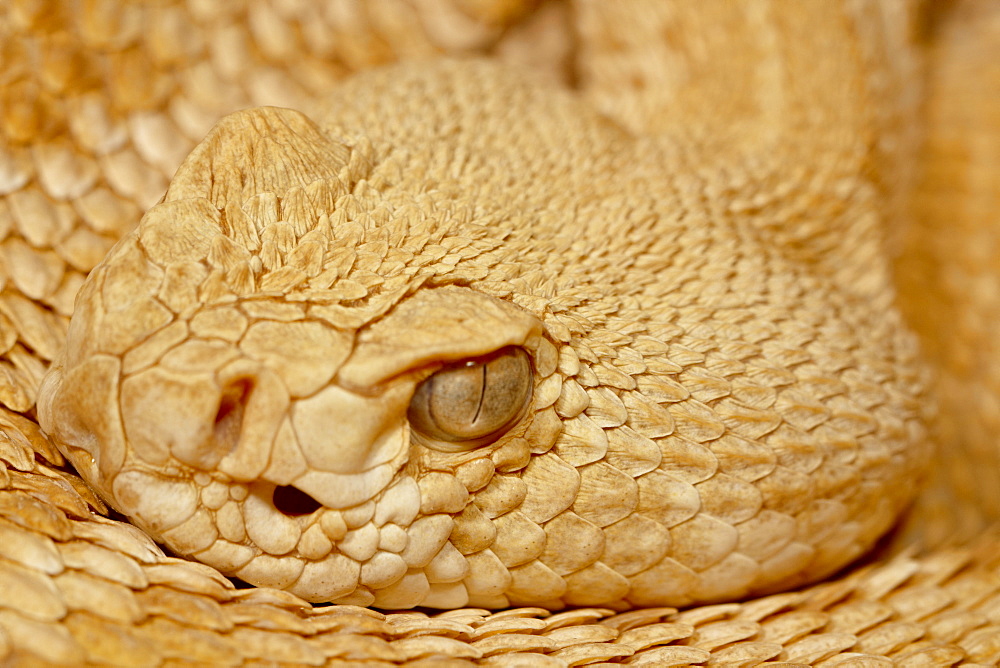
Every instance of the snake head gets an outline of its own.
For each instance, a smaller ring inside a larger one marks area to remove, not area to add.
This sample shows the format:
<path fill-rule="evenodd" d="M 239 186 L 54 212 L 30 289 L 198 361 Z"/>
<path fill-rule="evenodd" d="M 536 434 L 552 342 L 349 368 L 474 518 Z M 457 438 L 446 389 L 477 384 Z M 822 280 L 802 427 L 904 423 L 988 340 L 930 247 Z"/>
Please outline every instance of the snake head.
<path fill-rule="evenodd" d="M 706 184 L 683 169 L 689 149 L 638 141 L 567 94 L 548 91 L 485 65 L 447 64 L 371 73 L 336 92 L 321 126 L 296 111 L 269 108 L 241 111 L 221 121 L 180 167 L 165 196 L 92 273 L 81 290 L 64 354 L 49 370 L 39 396 L 39 421 L 86 480 L 113 506 L 172 550 L 251 583 L 286 589 L 307 599 L 393 608 L 531 605 L 675 605 L 732 598 L 814 580 L 844 566 L 867 549 L 905 507 L 926 454 L 917 402 L 921 389 L 911 341 L 885 297 L 889 287 L 854 267 L 806 257 L 788 229 L 771 239 L 767 211 L 747 214 L 706 197 Z M 753 189 L 755 180 L 729 166 L 734 182 Z M 734 190 L 718 198 L 748 199 Z"/>
<path fill-rule="evenodd" d="M 177 553 L 192 556 L 252 583 L 282 587 L 315 601 L 344 600 L 399 608 L 417 604 L 464 605 L 469 595 L 460 581 L 470 573 L 465 559 L 448 541 L 470 494 L 458 477 L 481 479 L 493 454 L 527 460 L 528 448 L 524 439 L 538 367 L 552 375 L 555 347 L 543 338 L 541 322 L 525 310 L 467 287 L 427 284 L 434 278 L 414 252 L 395 254 L 412 262 L 392 261 L 383 228 L 357 219 L 332 222 L 370 168 L 371 156 L 331 140 L 302 115 L 285 110 L 267 109 L 240 113 L 223 121 L 179 170 L 166 196 L 93 272 L 81 296 L 65 356 L 48 374 L 39 407 L 44 423 L 85 478 L 114 506 Z M 239 171 L 227 156 L 253 155 L 265 169 Z"/>

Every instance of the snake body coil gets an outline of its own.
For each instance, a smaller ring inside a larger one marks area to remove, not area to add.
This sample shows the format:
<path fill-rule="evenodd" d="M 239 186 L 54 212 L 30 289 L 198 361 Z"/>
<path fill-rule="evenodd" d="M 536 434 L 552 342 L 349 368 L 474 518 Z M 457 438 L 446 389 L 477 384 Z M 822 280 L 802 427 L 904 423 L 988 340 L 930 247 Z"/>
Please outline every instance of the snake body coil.
<path fill-rule="evenodd" d="M 643 139 L 570 95 L 488 63 L 447 62 L 372 71 L 333 90 L 312 120 L 298 112 L 270 107 L 241 111 L 222 120 L 179 168 L 165 196 L 92 272 L 78 298 L 65 352 L 46 376 L 39 398 L 40 423 L 101 497 L 170 548 L 254 584 L 283 588 L 309 600 L 392 607 L 682 605 L 732 599 L 814 581 L 855 560 L 896 520 L 928 455 L 919 409 L 923 386 L 913 343 L 894 308 L 884 261 L 872 260 L 869 222 L 878 191 L 854 158 L 802 170 L 794 142 L 719 154 L 713 140 Z M 692 160 L 701 150 L 730 178 L 725 198 Z M 830 131 L 830 156 L 852 156 L 862 139 Z M 764 184 L 776 183 L 786 195 L 768 200 Z M 816 239 L 826 226 L 837 247 Z"/>

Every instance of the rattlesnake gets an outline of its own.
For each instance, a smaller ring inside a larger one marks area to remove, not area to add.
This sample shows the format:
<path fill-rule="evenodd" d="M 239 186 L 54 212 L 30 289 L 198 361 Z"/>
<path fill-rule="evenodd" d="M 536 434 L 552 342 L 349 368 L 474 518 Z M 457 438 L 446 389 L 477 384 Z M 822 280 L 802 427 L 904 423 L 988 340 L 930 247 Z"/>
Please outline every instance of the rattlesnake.
<path fill-rule="evenodd" d="M 672 109 L 660 92 L 593 90 L 589 97 L 554 86 L 550 78 L 486 60 L 425 60 L 372 70 L 297 101 L 300 110 L 258 106 L 224 117 L 179 166 L 163 196 L 111 250 L 79 290 L 65 345 L 38 389 L 38 422 L 99 496 L 168 548 L 256 585 L 285 589 L 310 601 L 394 608 L 687 606 L 759 596 L 826 578 L 867 552 L 912 502 L 929 455 L 927 374 L 895 303 L 892 269 L 881 234 L 899 219 L 914 55 L 905 47 L 902 4 L 843 12 L 829 7 L 785 8 L 779 19 L 750 5 L 744 14 L 770 28 L 784 67 L 754 75 L 774 85 L 758 97 L 751 84 L 727 89 L 733 71 L 699 84 Z M 804 28 L 829 14 L 845 21 L 814 45 L 803 43 Z M 163 139 L 156 116 L 138 121 L 149 147 Z M 731 113 L 705 117 L 698 104 L 727 99 Z M 92 183 L 69 198 L 95 197 Z"/>

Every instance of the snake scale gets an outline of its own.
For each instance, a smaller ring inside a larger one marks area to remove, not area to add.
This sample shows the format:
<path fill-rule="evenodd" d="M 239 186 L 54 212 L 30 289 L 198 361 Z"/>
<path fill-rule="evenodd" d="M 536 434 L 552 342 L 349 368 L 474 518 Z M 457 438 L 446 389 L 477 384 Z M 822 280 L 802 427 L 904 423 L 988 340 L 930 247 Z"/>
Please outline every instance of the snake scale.
<path fill-rule="evenodd" d="M 164 618 L 207 634 L 188 648 L 194 657 L 287 662 L 446 660 L 565 665 L 611 660 L 658 665 L 773 662 L 878 665 L 890 657 L 928 666 L 1000 661 L 1000 576 L 994 532 L 970 540 L 996 513 L 995 399 L 978 398 L 978 413 L 947 413 L 975 388 L 988 395 L 997 374 L 987 317 L 996 310 L 993 230 L 968 231 L 969 316 L 953 305 L 963 277 L 928 288 L 935 254 L 932 196 L 945 177 L 919 166 L 958 141 L 934 125 L 935 113 L 980 98 L 959 86 L 935 108 L 933 37 L 1000 13 L 989 4 L 935 8 L 907 2 L 771 3 L 285 2 L 267 3 L 14 3 L 2 12 L 0 175 L 3 291 L 5 476 L 0 481 L 0 656 L 19 662 L 158 663 L 187 657 L 184 648 L 165 649 Z M 195 593 L 247 608 L 243 613 L 181 612 Z M 956 310 L 957 344 L 924 311 L 935 299 Z M 442 616 L 368 613 L 356 607 L 453 609 Z M 894 526 L 870 569 L 845 575 Z M 766 629 L 783 612 L 804 624 L 797 633 Z M 300 623 L 263 621 L 266 609 L 292 610 Z M 971 340 L 979 343 L 979 366 L 956 351 Z M 902 638 L 889 643 L 861 637 L 888 629 Z M 877 608 L 852 608 L 851 588 Z M 965 131 L 989 132 L 989 112 Z M 947 601 L 926 602 L 954 578 Z M 103 518 L 111 508 L 138 528 Z M 261 588 L 236 590 L 224 574 Z M 228 654 L 203 649 L 228 641 Z"/>

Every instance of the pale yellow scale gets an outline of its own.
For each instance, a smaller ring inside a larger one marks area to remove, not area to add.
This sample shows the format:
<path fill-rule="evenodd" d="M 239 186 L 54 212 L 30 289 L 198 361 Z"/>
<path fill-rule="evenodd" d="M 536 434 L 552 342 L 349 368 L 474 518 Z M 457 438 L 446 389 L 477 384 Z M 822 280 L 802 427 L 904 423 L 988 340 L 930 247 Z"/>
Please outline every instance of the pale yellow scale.
<path fill-rule="evenodd" d="M 757 154 L 721 151 L 712 140 L 641 139 L 572 95 L 495 65 L 447 62 L 372 71 L 332 91 L 310 118 L 297 111 L 257 107 L 223 119 L 182 163 L 164 197 L 91 273 L 79 294 L 65 349 L 41 384 L 39 422 L 102 498 L 167 547 L 248 582 L 286 589 L 306 599 L 384 607 L 682 605 L 734 599 L 798 585 L 829 575 L 864 553 L 908 504 L 928 453 L 920 414 L 921 376 L 912 342 L 892 305 L 884 263 L 868 256 L 870 238 L 861 232 L 816 261 L 813 214 L 851 223 L 870 211 L 873 185 L 849 162 L 791 169 L 798 147 L 777 145 Z M 760 199 L 761 179 L 778 180 L 809 201 L 796 227 L 782 227 L 786 202 Z M 716 183 L 690 165 L 697 151 L 722 164 L 732 184 L 723 201 Z M 833 133 L 831 155 L 851 154 L 855 139 Z"/>

